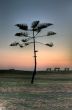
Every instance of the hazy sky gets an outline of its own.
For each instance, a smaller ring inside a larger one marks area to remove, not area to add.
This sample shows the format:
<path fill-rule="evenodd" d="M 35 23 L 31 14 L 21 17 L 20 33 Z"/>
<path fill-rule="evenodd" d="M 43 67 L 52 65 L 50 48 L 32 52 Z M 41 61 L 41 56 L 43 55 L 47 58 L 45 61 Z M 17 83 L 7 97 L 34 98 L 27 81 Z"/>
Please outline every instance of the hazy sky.
<path fill-rule="evenodd" d="M 17 32 L 21 32 L 20 31 L 17 27 L 13 26 L 18 23 L 26 23 L 30 26 L 32 21 L 35 20 L 40 20 L 40 22 L 44 22 L 53 23 L 54 25 L 46 29 L 45 32 L 48 30 L 49 31 L 55 31 L 57 34 L 54 36 L 44 37 L 40 39 L 40 38 L 38 39 L 45 43 L 50 42 L 54 42 L 54 47 L 52 48 L 46 47 L 42 45 L 37 45 L 37 49 L 40 51 L 37 54 L 37 68 L 39 69 L 44 68 L 44 69 L 51 66 L 52 67 L 58 66 L 65 67 L 72 67 L 72 28 L 72 0 L 0 0 L 0 69 L 4 68 L 8 68 L 27 69 L 33 69 L 34 60 L 33 57 L 33 46 L 27 47 L 22 49 L 15 47 L 14 48 L 9 46 L 10 43 L 16 40 L 20 41 L 18 40 L 20 39 L 16 37 L 13 35 Z M 42 35 L 44 32 L 43 30 Z"/>

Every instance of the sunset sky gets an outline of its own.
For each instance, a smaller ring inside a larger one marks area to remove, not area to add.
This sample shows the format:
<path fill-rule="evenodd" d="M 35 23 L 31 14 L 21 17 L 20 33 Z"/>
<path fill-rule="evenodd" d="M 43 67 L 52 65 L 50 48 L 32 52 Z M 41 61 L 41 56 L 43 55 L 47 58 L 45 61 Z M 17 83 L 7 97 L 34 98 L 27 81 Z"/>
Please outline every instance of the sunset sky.
<path fill-rule="evenodd" d="M 46 29 L 47 30 L 42 31 L 42 36 L 45 32 L 49 31 L 53 31 L 57 33 L 56 35 L 52 36 L 45 37 L 37 39 L 39 41 L 46 43 L 52 42 L 54 43 L 54 47 L 51 48 L 44 45 L 44 46 L 40 44 L 41 45 L 37 44 L 36 47 L 37 51 L 38 49 L 37 58 L 37 69 L 41 69 L 41 70 L 45 69 L 49 67 L 56 67 L 54 66 L 61 67 L 68 67 L 72 68 L 72 0 L 0 0 L 0 69 L 8 69 L 13 68 L 18 69 L 29 70 L 33 70 L 34 66 L 33 49 L 33 45 L 27 46 L 26 48 L 12 47 L 8 46 L 14 41 L 19 41 L 22 39 L 15 36 L 13 35 L 16 33 L 21 31 L 16 27 L 13 25 L 20 23 L 27 23 L 30 28 L 32 21 L 38 20 L 42 23 L 47 22 L 47 23 L 51 23 L 55 24 L 51 26 Z"/>

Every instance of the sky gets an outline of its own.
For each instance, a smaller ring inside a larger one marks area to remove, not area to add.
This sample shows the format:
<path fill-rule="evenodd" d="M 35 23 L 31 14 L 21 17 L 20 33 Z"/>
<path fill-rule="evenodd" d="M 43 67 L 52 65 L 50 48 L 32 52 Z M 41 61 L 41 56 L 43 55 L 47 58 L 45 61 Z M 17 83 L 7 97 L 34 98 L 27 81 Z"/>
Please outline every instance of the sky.
<path fill-rule="evenodd" d="M 51 23 L 55 24 L 42 31 L 42 35 L 49 31 L 53 31 L 57 33 L 55 34 L 57 35 L 45 37 L 39 38 L 36 40 L 45 43 L 53 42 L 54 44 L 55 45 L 51 48 L 44 45 L 38 44 L 36 46 L 37 51 L 38 49 L 37 58 L 37 69 L 41 70 L 50 67 L 54 68 L 55 67 L 62 67 L 60 68 L 68 67 L 72 68 L 72 44 L 71 46 L 72 40 L 72 0 L 0 0 L 0 69 L 11 69 L 9 68 L 28 70 L 33 70 L 34 66 L 33 49 L 33 45 L 31 45 L 21 49 L 22 48 L 16 47 L 12 47 L 8 46 L 14 41 L 19 41 L 22 39 L 15 36 L 13 35 L 18 32 L 22 32 L 16 26 L 15 28 L 15 24 L 21 23 L 25 23 L 30 27 L 32 22 L 36 20 L 38 20 L 42 23 Z"/>

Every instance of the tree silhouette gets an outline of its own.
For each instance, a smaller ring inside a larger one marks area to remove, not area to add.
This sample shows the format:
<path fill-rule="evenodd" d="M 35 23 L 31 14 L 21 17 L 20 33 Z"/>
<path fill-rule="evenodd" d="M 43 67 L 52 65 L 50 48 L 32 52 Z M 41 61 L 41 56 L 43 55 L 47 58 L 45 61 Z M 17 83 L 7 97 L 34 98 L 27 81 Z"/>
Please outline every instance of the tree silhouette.
<path fill-rule="evenodd" d="M 38 51 L 36 49 L 36 44 L 39 43 L 50 47 L 54 46 L 53 45 L 52 41 L 51 43 L 47 43 L 45 44 L 41 42 L 36 41 L 36 40 L 38 37 L 42 37 L 49 36 L 57 34 L 56 33 L 52 31 L 47 32 L 47 34 L 46 35 L 38 36 L 39 32 L 40 34 L 42 30 L 54 24 L 50 23 L 40 23 L 40 21 L 33 21 L 31 25 L 31 28 L 29 29 L 27 24 L 16 24 L 15 27 L 16 25 L 19 29 L 24 30 L 24 32 L 16 33 L 15 36 L 21 37 L 25 37 L 20 41 L 23 43 L 16 42 L 16 41 L 10 44 L 10 46 L 20 46 L 18 47 L 22 48 L 29 45 L 33 43 L 34 49 L 34 69 L 31 81 L 31 84 L 35 83 L 34 82 L 34 78 L 36 74 L 36 69 L 37 67 L 36 56 L 37 58 L 36 54 Z M 29 36 L 29 31 L 33 32 L 32 33 L 32 37 L 30 34 Z"/>

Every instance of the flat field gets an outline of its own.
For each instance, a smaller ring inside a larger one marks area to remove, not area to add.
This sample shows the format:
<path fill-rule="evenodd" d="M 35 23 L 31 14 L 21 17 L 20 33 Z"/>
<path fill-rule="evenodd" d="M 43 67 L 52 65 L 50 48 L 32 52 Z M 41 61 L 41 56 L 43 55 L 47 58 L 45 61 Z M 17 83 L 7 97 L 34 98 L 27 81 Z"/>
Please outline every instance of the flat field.
<path fill-rule="evenodd" d="M 37 72 L 36 77 L 35 75 L 35 80 L 34 84 L 32 84 L 30 83 L 32 75 L 32 72 L 25 72 L 11 71 L 7 72 L 7 71 L 5 72 L 0 72 L 0 110 L 72 110 L 72 73 L 55 73 L 41 72 Z"/>

